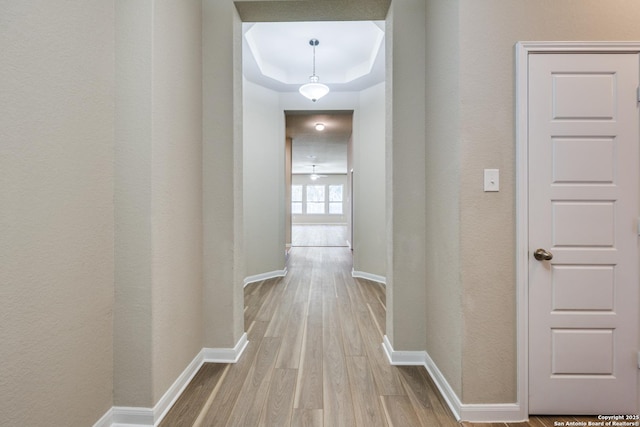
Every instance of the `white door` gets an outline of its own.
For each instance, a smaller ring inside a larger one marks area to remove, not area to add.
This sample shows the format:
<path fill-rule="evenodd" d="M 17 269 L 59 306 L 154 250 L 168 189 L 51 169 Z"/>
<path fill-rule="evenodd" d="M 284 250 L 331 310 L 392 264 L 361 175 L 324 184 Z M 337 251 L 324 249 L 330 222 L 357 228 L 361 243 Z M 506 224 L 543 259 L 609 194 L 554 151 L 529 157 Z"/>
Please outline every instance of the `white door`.
<path fill-rule="evenodd" d="M 584 53 L 529 54 L 528 107 L 529 213 L 529 412 L 533 414 L 636 414 L 638 410 L 638 362 L 639 262 L 638 239 L 639 185 L 639 115 L 638 111 L 639 55 L 621 53 L 585 54 Z M 537 249 L 544 249 L 538 254 L 539 260 L 533 256 Z"/>

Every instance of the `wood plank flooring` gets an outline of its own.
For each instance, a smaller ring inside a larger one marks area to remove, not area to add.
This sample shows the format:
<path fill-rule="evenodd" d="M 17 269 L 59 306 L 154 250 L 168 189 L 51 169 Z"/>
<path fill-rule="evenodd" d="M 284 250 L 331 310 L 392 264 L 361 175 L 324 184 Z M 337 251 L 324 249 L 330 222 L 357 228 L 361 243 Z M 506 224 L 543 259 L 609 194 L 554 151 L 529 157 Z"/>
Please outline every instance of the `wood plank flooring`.
<path fill-rule="evenodd" d="M 347 241 L 348 239 L 347 226 L 339 224 L 292 224 L 291 245 L 295 247 L 344 247 L 348 246 Z"/>
<path fill-rule="evenodd" d="M 237 364 L 204 364 L 161 423 L 160 427 L 183 427 L 224 426 L 239 427 L 272 426 L 346 427 L 363 426 L 369 427 L 460 426 L 453 417 L 424 368 L 411 366 L 396 367 L 389 364 L 381 345 L 384 333 L 386 304 L 384 287 L 377 283 L 351 277 L 351 251 L 346 248 L 295 247 L 290 252 L 287 276 L 251 284 L 245 288 L 245 324 L 250 342 Z M 465 427 L 494 426 L 519 426 L 552 427 L 555 420 L 574 420 L 569 417 L 534 417 L 529 423 L 487 424 L 461 423 Z"/>

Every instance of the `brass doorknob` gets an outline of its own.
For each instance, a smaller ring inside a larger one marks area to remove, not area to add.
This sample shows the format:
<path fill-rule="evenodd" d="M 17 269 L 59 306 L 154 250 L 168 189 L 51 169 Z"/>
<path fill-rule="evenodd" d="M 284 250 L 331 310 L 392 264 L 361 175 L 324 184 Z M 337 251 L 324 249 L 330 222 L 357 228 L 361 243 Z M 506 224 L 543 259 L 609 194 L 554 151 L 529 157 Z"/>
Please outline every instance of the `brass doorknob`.
<path fill-rule="evenodd" d="M 534 258 L 539 261 L 547 261 L 552 259 L 553 258 L 553 254 L 545 249 L 540 248 L 534 251 Z"/>

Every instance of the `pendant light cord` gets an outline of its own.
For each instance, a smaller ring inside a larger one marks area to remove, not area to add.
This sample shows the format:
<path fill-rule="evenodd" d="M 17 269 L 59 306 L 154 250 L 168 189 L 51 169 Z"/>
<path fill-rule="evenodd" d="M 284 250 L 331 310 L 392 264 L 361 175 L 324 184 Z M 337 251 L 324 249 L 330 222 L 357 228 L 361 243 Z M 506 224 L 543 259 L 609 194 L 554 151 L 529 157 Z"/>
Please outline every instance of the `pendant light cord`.
<path fill-rule="evenodd" d="M 309 42 L 313 49 L 312 70 L 312 77 L 316 77 L 316 47 L 319 43 L 320 42 L 316 39 L 311 39 Z"/>

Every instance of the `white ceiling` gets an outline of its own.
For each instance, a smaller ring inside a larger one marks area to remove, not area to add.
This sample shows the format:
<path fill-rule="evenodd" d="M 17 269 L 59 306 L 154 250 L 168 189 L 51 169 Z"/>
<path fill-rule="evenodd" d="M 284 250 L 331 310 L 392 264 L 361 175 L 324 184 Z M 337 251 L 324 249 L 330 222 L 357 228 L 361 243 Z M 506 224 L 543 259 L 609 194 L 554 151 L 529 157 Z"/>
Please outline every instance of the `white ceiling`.
<path fill-rule="evenodd" d="M 312 72 L 313 50 L 309 43 L 310 39 L 316 39 L 320 42 L 316 49 L 316 72 L 321 82 L 329 86 L 332 91 L 359 91 L 378 83 L 384 81 L 384 21 L 355 21 L 333 22 L 314 22 L 243 23 L 243 63 L 244 75 L 249 81 L 280 92 L 296 92 L 299 86 L 308 82 Z"/>
<path fill-rule="evenodd" d="M 293 138 L 292 157 L 292 174 L 309 174 L 313 172 L 313 165 L 317 174 L 347 174 L 347 144 L 352 132 L 352 111 L 336 111 L 323 113 L 319 112 L 308 112 L 296 111 L 294 112 L 286 112 L 286 135 Z M 325 129 L 319 132 L 315 129 L 316 122 L 325 124 Z"/>
<path fill-rule="evenodd" d="M 243 23 L 243 70 L 245 78 L 254 83 L 278 92 L 297 92 L 300 85 L 307 83 L 312 72 L 313 50 L 308 41 L 316 38 L 320 43 L 316 48 L 316 74 L 321 82 L 329 86 L 331 90 L 327 97 L 333 92 L 357 92 L 384 81 L 385 77 L 384 21 L 313 22 Z M 347 173 L 347 143 L 351 135 L 351 112 L 307 111 L 303 112 L 287 112 L 287 136 L 293 138 L 293 173 L 312 173 L 312 165 L 316 164 L 316 172 L 322 174 Z M 327 128 L 322 132 L 315 131 L 312 126 L 318 122 L 324 122 Z"/>

